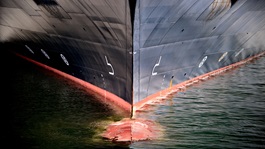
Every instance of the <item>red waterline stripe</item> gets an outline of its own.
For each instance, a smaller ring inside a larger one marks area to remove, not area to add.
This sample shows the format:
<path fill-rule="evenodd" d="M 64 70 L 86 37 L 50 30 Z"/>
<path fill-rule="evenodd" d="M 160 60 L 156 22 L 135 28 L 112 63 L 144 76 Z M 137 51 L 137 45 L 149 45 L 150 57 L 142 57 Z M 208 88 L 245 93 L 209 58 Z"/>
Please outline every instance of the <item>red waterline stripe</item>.
<path fill-rule="evenodd" d="M 131 104 L 125 101 L 121 98 L 105 90 L 91 84 L 87 82 L 77 78 L 68 74 L 51 67 L 47 66 L 48 65 L 43 64 L 31 59 L 21 55 L 17 53 L 14 53 L 18 56 L 26 60 L 44 68 L 49 70 L 66 78 L 82 86 L 100 96 L 101 96 L 101 99 L 97 98 L 99 100 L 104 103 L 109 102 L 107 103 L 113 106 L 117 106 L 122 109 L 128 114 L 126 115 L 130 115 L 131 111 Z"/>
<path fill-rule="evenodd" d="M 245 64 L 250 61 L 265 55 L 265 50 L 264 52 L 248 58 L 239 62 L 226 66 L 210 72 L 196 77 L 173 86 L 160 91 L 145 98 L 139 102 L 133 105 L 133 112 L 134 114 L 137 110 L 141 110 L 145 108 L 148 104 L 149 103 L 155 103 L 162 99 L 160 98 L 165 98 L 165 99 L 169 96 L 173 94 L 176 94 L 177 92 L 187 88 L 194 84 L 208 79 L 211 77 L 213 77 L 232 69 L 244 64 Z"/>

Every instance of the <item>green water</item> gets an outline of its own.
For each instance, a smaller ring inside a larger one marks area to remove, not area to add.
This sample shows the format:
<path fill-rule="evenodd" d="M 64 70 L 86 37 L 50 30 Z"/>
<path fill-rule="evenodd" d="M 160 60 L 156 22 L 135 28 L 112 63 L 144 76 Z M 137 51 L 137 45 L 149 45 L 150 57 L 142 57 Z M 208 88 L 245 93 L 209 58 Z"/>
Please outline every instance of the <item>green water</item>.
<path fill-rule="evenodd" d="M 151 119 L 159 123 L 164 127 L 165 131 L 164 137 L 154 141 L 140 142 L 132 144 L 130 148 L 155 148 L 159 149 L 163 148 L 182 149 L 265 149 L 265 57 L 264 57 L 252 63 L 248 64 L 229 72 L 217 77 L 198 84 L 188 89 L 184 92 L 178 93 L 172 99 L 165 102 L 152 108 L 140 116 L 142 117 Z"/>
<path fill-rule="evenodd" d="M 12 55 L 6 55 L 7 61 L 1 63 L 5 73 L 2 78 L 2 82 L 1 99 L 1 127 L 2 131 L 0 134 L 1 145 L 5 145 L 9 148 L 17 147 L 21 149 L 29 149 L 34 148 L 47 149 L 98 148 L 108 148 L 125 147 L 123 146 L 114 144 L 101 138 L 99 134 L 103 132 L 105 126 L 113 122 L 120 120 L 122 116 L 118 115 L 108 107 L 98 102 L 94 96 L 88 94 L 83 89 L 62 77 L 50 72 Z"/>
<path fill-rule="evenodd" d="M 196 85 L 183 92 L 177 94 L 170 100 L 164 102 L 159 105 L 154 105 L 150 110 L 138 115 L 140 117 L 150 119 L 158 123 L 163 127 L 164 135 L 158 140 L 135 142 L 128 146 L 116 144 L 110 142 L 102 139 L 99 134 L 103 132 L 105 126 L 112 122 L 120 120 L 122 116 L 118 115 L 108 107 L 96 101 L 92 95 L 88 95 L 84 90 L 63 78 L 52 73 L 11 55 L 4 57 L 8 60 L 1 60 L 2 75 L 1 104 L 1 130 L 0 139 L 2 148 L 39 149 L 80 149 L 103 148 L 145 148 L 149 149 L 158 148 L 191 149 L 189 148 L 202 149 L 222 149 L 229 148 L 234 149 L 265 148 L 265 58 L 263 58 L 217 77 Z"/>

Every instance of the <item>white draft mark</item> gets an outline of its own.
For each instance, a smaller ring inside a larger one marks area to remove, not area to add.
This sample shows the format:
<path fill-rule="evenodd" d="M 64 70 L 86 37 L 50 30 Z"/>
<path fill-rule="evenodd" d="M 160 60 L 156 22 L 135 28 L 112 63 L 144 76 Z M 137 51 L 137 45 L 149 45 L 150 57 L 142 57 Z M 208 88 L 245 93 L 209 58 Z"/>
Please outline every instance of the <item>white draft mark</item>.
<path fill-rule="evenodd" d="M 25 45 L 26 48 L 33 54 L 34 54 L 34 51 L 27 45 Z"/>
<path fill-rule="evenodd" d="M 113 72 L 109 72 L 110 75 L 114 75 L 114 70 L 112 65 L 111 64 L 110 62 L 109 64 L 107 57 L 105 55 L 105 58 L 107 65 L 111 67 L 112 71 Z"/>
<path fill-rule="evenodd" d="M 225 57 L 226 55 L 227 57 L 228 52 L 226 52 L 219 58 L 218 62 L 222 61 Z"/>
<path fill-rule="evenodd" d="M 63 54 L 60 54 L 60 56 L 66 65 L 69 66 L 69 63 L 66 58 Z"/>
<path fill-rule="evenodd" d="M 199 68 L 202 67 L 203 63 L 204 64 L 208 57 L 206 55 L 202 60 L 199 65 Z"/>
<path fill-rule="evenodd" d="M 155 64 L 152 71 L 152 75 L 157 75 L 157 72 L 154 72 L 155 68 L 160 65 L 160 63 L 162 56 L 160 56 L 159 59 L 158 63 Z"/>
<path fill-rule="evenodd" d="M 42 49 L 41 50 L 41 51 L 47 59 L 50 59 L 49 55 Z"/>
<path fill-rule="evenodd" d="M 243 53 L 241 52 L 245 50 L 244 49 L 243 47 L 240 51 L 235 54 L 235 58 L 236 57 L 240 54 Z"/>

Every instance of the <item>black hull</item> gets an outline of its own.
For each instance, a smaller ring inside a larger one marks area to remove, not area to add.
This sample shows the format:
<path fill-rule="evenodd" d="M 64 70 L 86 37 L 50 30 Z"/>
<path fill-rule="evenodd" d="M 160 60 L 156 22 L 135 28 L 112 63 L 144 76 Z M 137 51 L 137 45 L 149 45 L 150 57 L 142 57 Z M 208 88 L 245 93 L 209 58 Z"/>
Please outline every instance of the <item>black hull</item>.
<path fill-rule="evenodd" d="M 130 54 L 132 50 L 131 21 L 129 5 L 129 1 L 121 0 L 119 4 L 112 5 L 107 1 L 103 3 L 96 1 L 91 2 L 87 1 L 74 2 L 70 1 L 60 1 L 55 3 L 47 4 L 43 1 L 31 1 L 30 3 L 25 1 L 8 1 L 1 1 L 1 31 L 3 38 L 2 42 L 4 49 L 10 49 L 33 60 L 37 61 L 83 80 L 114 94 L 131 104 L 132 100 L 132 57 Z M 9 21 L 8 18 L 18 18 L 6 25 L 5 22 Z M 119 7 L 118 14 L 112 10 L 117 10 Z M 53 7 L 54 11 L 46 8 Z M 67 9 L 71 9 L 68 14 Z M 105 14 L 100 13 L 105 10 Z M 104 9 L 108 6 L 108 10 Z M 10 38 L 8 34 L 12 34 Z"/>
<path fill-rule="evenodd" d="M 265 0 L 234 0 L 230 1 L 210 0 L 167 0 L 163 1 L 149 0 L 103 0 L 52 0 L 48 1 L 42 0 L 1 0 L 0 5 L 0 13 L 1 49 L 10 49 L 26 57 L 61 71 L 69 75 L 89 83 L 117 96 L 131 105 L 137 104 L 152 95 L 160 91 L 183 82 L 238 62 L 261 53 L 265 51 Z"/>

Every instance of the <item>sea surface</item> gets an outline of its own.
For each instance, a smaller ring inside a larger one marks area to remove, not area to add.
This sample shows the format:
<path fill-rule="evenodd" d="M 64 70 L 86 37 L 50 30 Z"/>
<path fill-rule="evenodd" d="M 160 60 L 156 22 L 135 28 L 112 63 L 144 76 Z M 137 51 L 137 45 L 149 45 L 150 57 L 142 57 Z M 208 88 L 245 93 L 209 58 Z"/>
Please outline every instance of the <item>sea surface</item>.
<path fill-rule="evenodd" d="M 110 148 L 161 149 L 167 148 L 180 149 L 265 149 L 265 56 L 259 59 L 218 76 L 190 87 L 184 91 L 174 95 L 173 97 L 159 104 L 151 106 L 149 110 L 139 113 L 137 116 L 155 121 L 161 126 L 164 134 L 156 140 L 136 142 L 129 145 L 115 144 L 101 138 L 100 135 L 104 130 L 104 126 L 123 118 L 106 106 L 96 101 L 93 95 L 89 95 L 85 90 L 62 77 L 55 74 L 8 53 L 1 54 L 1 106 L 0 145 L 4 148 L 35 149 L 77 149 Z"/>

